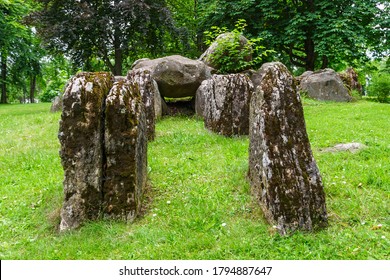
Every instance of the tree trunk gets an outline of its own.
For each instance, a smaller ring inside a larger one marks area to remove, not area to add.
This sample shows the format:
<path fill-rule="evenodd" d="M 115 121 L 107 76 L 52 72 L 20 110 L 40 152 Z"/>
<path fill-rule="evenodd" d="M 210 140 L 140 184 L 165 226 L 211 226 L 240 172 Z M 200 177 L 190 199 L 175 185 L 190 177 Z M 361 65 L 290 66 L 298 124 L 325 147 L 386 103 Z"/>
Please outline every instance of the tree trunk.
<path fill-rule="evenodd" d="M 315 69 L 315 59 L 316 59 L 314 43 L 312 39 L 310 34 L 308 34 L 305 42 L 305 46 L 306 60 L 305 65 L 306 71 L 314 71 Z"/>
<path fill-rule="evenodd" d="M 114 76 L 122 76 L 122 49 L 118 48 L 116 48 L 115 51 L 115 59 L 114 72 Z"/>
<path fill-rule="evenodd" d="M 304 47 L 306 56 L 306 60 L 305 64 L 306 71 L 314 71 L 315 69 L 316 54 L 315 53 L 315 44 L 313 40 L 313 32 L 312 27 L 313 29 L 313 22 L 306 27 L 306 38 L 304 43 Z M 307 10 L 311 12 L 309 13 L 314 13 L 316 10 L 314 0 L 308 0 L 306 4 L 307 8 Z"/>
<path fill-rule="evenodd" d="M 119 28 L 115 28 L 114 39 L 115 56 L 114 73 L 113 71 L 114 76 L 122 76 L 122 57 L 123 51 L 121 47 L 120 32 Z"/>
<path fill-rule="evenodd" d="M 6 86 L 7 70 L 7 63 L 6 65 L 7 55 L 3 53 L 2 52 L 1 59 L 1 81 L 0 79 L 1 87 L 1 98 L 0 103 L 4 103 L 3 104 L 7 103 L 7 90 Z"/>
<path fill-rule="evenodd" d="M 36 82 L 36 75 L 31 75 L 30 78 L 30 91 L 29 93 L 30 103 L 34 103 L 35 96 Z"/>
<path fill-rule="evenodd" d="M 327 56 L 325 55 L 323 55 L 322 58 L 322 64 L 321 69 L 324 69 L 328 67 L 329 61 Z"/>

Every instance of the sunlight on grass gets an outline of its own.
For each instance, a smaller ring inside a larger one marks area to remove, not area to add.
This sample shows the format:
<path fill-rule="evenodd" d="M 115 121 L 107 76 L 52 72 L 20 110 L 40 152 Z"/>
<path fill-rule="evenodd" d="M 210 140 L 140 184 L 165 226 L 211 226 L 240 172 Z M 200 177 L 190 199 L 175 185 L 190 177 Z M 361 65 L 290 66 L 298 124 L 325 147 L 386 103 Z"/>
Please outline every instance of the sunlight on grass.
<path fill-rule="evenodd" d="M 57 233 L 58 217 L 63 197 L 62 188 L 63 173 L 58 153 L 59 147 L 57 136 L 60 113 L 49 113 L 50 104 L 12 105 L 0 106 L 0 237 L 0 259 L 389 259 L 390 245 L 390 109 L 389 105 L 362 101 L 347 104 L 325 103 L 304 100 L 304 105 L 307 128 L 313 151 L 324 180 L 330 224 L 327 229 L 313 233 L 299 233 L 286 237 L 279 237 L 264 220 L 260 209 L 252 198 L 246 176 L 248 166 L 248 137 L 226 138 L 212 133 L 205 129 L 201 120 L 187 117 L 164 118 L 158 122 L 155 141 L 148 144 L 148 166 L 151 189 L 147 195 L 150 199 L 145 215 L 132 224 L 102 220 L 88 223 L 77 231 L 61 234 Z M 366 149 L 354 154 L 348 152 L 332 153 L 323 152 L 322 148 L 345 142 L 358 142 L 368 145 Z"/>

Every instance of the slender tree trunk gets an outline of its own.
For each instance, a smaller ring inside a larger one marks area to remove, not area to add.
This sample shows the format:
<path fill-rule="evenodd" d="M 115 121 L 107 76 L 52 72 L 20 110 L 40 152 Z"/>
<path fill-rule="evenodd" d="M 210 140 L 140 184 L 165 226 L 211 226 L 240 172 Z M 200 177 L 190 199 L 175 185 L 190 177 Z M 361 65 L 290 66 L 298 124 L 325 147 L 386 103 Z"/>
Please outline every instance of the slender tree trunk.
<path fill-rule="evenodd" d="M 122 74 L 122 62 L 123 58 L 122 56 L 123 52 L 121 47 L 120 32 L 121 32 L 119 28 L 115 28 L 114 39 L 115 57 L 115 62 L 113 74 L 116 76 L 121 76 Z"/>
<path fill-rule="evenodd" d="M 4 53 L 2 53 L 1 56 L 1 81 L 0 79 L 1 85 L 1 98 L 0 103 L 7 103 L 7 90 L 6 86 L 7 70 L 7 65 L 6 61 L 7 59 L 7 55 Z"/>
<path fill-rule="evenodd" d="M 315 59 L 316 59 L 314 43 L 309 34 L 308 37 L 305 42 L 305 46 L 306 60 L 305 65 L 306 71 L 314 71 L 315 67 Z"/>
<path fill-rule="evenodd" d="M 121 76 L 122 74 L 122 49 L 118 48 L 116 48 L 115 51 L 115 58 L 114 73 L 112 73 L 116 76 Z"/>
<path fill-rule="evenodd" d="M 313 28 L 310 24 L 307 28 L 306 33 L 306 39 L 304 45 L 304 47 L 306 55 L 306 60 L 305 65 L 306 71 L 314 71 L 315 69 L 316 54 L 315 53 L 315 44 L 313 40 L 313 32 L 312 28 Z M 314 13 L 316 9 L 315 5 L 314 0 L 307 0 L 307 9 L 312 13 Z"/>
<path fill-rule="evenodd" d="M 322 64 L 321 69 L 324 69 L 328 67 L 329 63 L 328 57 L 324 55 L 322 58 Z"/>
<path fill-rule="evenodd" d="M 34 103 L 35 96 L 36 82 L 36 75 L 31 75 L 30 78 L 30 92 L 29 96 L 30 100 L 30 103 Z"/>

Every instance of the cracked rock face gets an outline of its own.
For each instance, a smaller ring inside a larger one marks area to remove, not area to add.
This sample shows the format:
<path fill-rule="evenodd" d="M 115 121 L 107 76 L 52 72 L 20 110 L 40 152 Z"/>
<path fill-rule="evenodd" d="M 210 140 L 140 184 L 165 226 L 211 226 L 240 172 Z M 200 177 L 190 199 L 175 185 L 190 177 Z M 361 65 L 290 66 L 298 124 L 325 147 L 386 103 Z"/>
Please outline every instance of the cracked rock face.
<path fill-rule="evenodd" d="M 114 77 L 108 73 L 80 73 L 70 80 L 63 96 L 63 109 L 60 123 L 59 138 L 61 146 L 60 154 L 65 176 L 63 184 L 65 197 L 61 213 L 60 231 L 78 228 L 84 221 L 97 219 L 103 215 L 122 220 L 131 221 L 138 213 L 143 188 L 146 183 L 146 124 L 144 106 L 137 86 L 123 79 L 114 84 Z"/>
<path fill-rule="evenodd" d="M 252 189 L 262 209 L 267 220 L 276 227 L 282 235 L 298 229 L 310 231 L 317 228 L 327 226 L 327 215 L 322 180 L 316 163 L 313 157 L 305 125 L 303 110 L 293 77 L 282 63 L 265 63 L 253 77 L 255 90 L 251 100 L 250 109 L 250 122 L 249 136 L 250 140 L 249 157 L 249 171 L 248 175 Z"/>
<path fill-rule="evenodd" d="M 214 132 L 225 136 L 242 135 L 247 135 L 249 127 L 249 103 L 253 88 L 252 82 L 250 81 L 248 77 L 242 74 L 232 74 L 228 75 L 213 75 L 211 79 L 204 81 L 197 91 L 195 107 L 197 114 L 204 117 L 205 127 Z"/>

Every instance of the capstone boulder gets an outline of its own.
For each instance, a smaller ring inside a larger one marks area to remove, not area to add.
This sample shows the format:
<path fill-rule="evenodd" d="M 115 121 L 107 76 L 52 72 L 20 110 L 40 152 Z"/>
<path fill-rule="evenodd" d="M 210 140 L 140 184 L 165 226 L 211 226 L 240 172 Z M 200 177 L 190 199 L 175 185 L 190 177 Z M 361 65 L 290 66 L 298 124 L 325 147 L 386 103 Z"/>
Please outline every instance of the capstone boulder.
<path fill-rule="evenodd" d="M 209 79 L 211 75 L 209 67 L 202 62 L 197 60 L 193 60 L 179 55 L 174 55 L 152 60 L 146 59 L 142 59 L 135 62 L 133 66 L 133 70 L 144 68 L 149 70 L 152 78 L 157 82 L 161 96 L 171 98 L 194 97 L 198 88 L 203 80 Z"/>
<path fill-rule="evenodd" d="M 200 57 L 199 60 L 204 62 L 207 65 L 212 68 L 216 70 L 219 70 L 221 66 L 217 62 L 212 59 L 213 54 L 215 54 L 217 50 L 221 48 L 226 41 L 231 42 L 235 42 L 233 41 L 237 40 L 237 51 L 243 50 L 245 48 L 249 48 L 249 50 L 251 50 L 248 39 L 242 35 L 238 35 L 238 39 L 233 32 L 228 32 L 226 33 L 220 34 L 215 40 L 208 48 Z M 252 56 L 253 55 L 249 54 L 244 58 L 245 61 L 249 62 L 252 60 Z M 230 54 L 225 54 L 228 55 Z"/>

